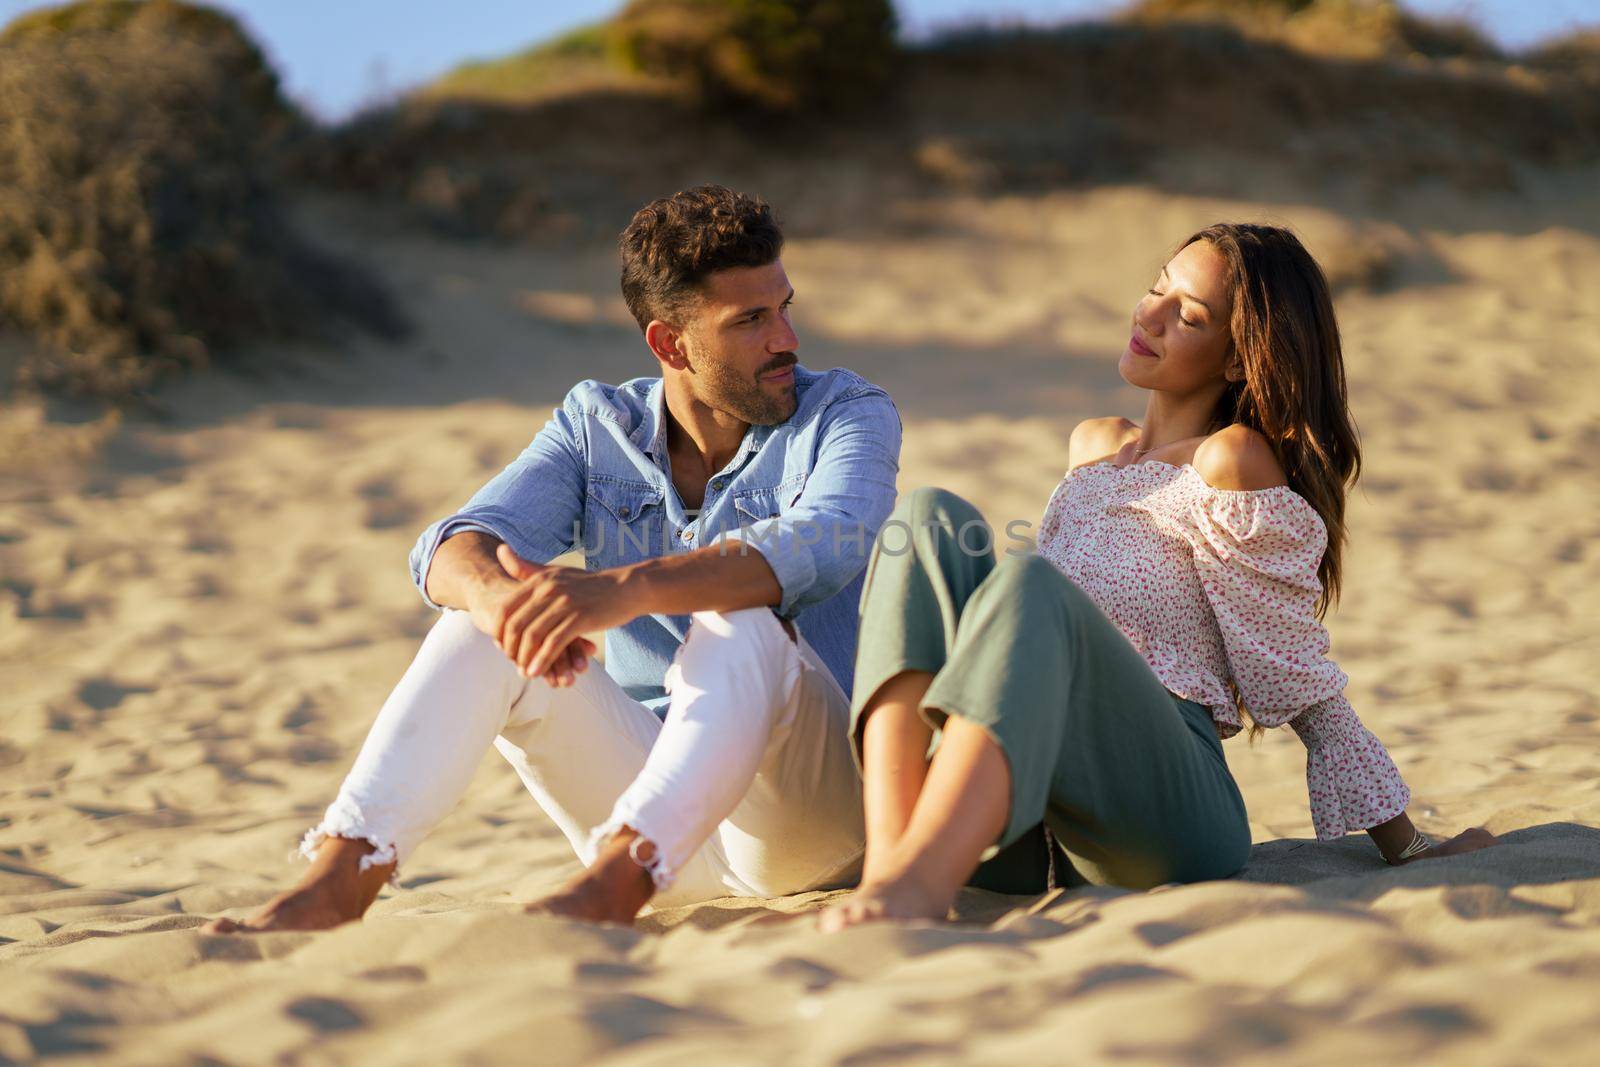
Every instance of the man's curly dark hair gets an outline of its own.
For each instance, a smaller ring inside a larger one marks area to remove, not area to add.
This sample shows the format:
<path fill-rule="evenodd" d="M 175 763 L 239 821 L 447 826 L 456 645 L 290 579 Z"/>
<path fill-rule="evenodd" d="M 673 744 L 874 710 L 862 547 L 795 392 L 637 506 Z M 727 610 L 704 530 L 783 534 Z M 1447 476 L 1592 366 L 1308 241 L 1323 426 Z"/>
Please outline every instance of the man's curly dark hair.
<path fill-rule="evenodd" d="M 778 259 L 785 239 L 770 207 L 764 200 L 715 184 L 705 184 L 658 199 L 637 211 L 620 238 L 621 290 L 630 311 L 643 331 L 655 319 L 678 324 L 710 273 L 731 268 L 764 266 Z"/>

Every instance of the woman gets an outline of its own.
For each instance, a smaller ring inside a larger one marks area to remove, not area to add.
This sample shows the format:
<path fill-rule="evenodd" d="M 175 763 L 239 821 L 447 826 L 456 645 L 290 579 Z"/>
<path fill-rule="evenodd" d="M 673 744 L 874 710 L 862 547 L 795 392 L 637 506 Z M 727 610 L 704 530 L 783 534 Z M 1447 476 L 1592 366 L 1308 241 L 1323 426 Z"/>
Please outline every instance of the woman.
<path fill-rule="evenodd" d="M 874 549 L 863 594 L 852 733 L 864 774 L 868 843 L 861 888 L 821 917 L 825 929 L 881 917 L 945 918 L 957 891 L 986 859 L 974 884 L 996 884 L 996 871 L 1042 821 L 1059 842 L 1067 882 L 1136 887 L 1230 877 L 1244 866 L 1252 844 L 1245 809 L 1219 743 L 1251 720 L 1251 731 L 1288 724 L 1305 743 L 1311 812 L 1320 841 L 1364 828 L 1390 864 L 1471 851 L 1497 841 L 1480 827 L 1431 845 L 1404 814 L 1410 793 L 1380 742 L 1365 729 L 1341 693 L 1347 678 L 1330 660 L 1321 616 L 1339 591 L 1345 492 L 1359 470 L 1359 448 L 1347 404 L 1339 336 L 1325 276 L 1297 239 L 1285 229 L 1217 224 L 1186 240 L 1137 306 L 1119 372 L 1149 394 L 1144 422 L 1092 419 L 1072 432 L 1068 471 L 1045 508 L 1036 555 L 1009 553 L 996 563 L 987 526 L 971 505 L 944 490 L 920 489 L 902 501 Z"/>

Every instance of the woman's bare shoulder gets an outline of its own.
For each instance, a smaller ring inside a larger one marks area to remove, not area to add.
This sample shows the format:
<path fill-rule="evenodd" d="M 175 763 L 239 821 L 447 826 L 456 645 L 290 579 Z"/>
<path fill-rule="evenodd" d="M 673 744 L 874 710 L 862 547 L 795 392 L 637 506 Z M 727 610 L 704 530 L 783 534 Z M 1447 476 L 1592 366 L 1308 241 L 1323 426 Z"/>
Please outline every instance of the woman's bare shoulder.
<path fill-rule="evenodd" d="M 1102 417 L 1083 420 L 1073 430 L 1069 439 L 1069 470 L 1085 464 L 1109 459 L 1115 456 L 1126 442 L 1136 437 L 1139 427 L 1129 419 L 1118 417 Z"/>
<path fill-rule="evenodd" d="M 1217 489 L 1251 491 L 1286 485 L 1287 478 L 1267 438 L 1257 430 L 1241 424 L 1233 424 L 1208 436 L 1195 448 L 1191 464 L 1206 483 Z"/>

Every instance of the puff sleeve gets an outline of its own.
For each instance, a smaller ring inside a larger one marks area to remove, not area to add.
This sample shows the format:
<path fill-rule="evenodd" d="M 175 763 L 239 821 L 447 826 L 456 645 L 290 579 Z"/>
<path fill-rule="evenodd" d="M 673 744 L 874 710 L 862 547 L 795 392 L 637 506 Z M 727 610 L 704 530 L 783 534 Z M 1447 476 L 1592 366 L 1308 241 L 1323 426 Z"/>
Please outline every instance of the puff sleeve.
<path fill-rule="evenodd" d="M 1209 490 L 1190 500 L 1182 522 L 1205 594 L 1217 622 L 1232 679 L 1244 708 L 1264 727 L 1290 725 L 1307 749 L 1306 777 L 1311 815 L 1318 840 L 1328 840 L 1387 821 L 1405 810 L 1411 794 L 1384 746 L 1362 723 L 1342 693 L 1348 678 L 1328 657 L 1331 642 L 1314 609 L 1322 588 L 1317 572 L 1328 539 L 1325 525 L 1310 504 L 1286 486 L 1250 491 Z"/>

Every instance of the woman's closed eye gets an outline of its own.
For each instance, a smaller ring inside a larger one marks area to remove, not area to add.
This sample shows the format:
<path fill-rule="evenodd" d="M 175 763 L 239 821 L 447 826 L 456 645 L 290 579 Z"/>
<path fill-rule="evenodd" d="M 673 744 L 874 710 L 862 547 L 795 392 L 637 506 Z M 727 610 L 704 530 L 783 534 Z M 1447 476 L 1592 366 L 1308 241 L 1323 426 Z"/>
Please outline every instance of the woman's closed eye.
<path fill-rule="evenodd" d="M 1191 329 L 1197 329 L 1203 324 L 1189 319 L 1180 314 L 1178 319 L 1181 324 Z M 1166 295 L 1156 288 L 1151 288 L 1147 290 L 1147 294 L 1156 297 L 1160 297 Z"/>

